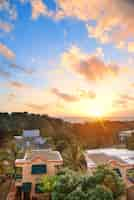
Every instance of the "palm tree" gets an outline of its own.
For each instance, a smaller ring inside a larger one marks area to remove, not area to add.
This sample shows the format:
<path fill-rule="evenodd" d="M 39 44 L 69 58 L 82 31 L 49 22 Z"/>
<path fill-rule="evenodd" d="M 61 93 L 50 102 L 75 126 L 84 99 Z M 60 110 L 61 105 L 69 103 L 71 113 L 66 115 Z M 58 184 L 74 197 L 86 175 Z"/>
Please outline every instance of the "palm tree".
<path fill-rule="evenodd" d="M 85 167 L 85 161 L 83 153 L 83 150 L 81 146 L 77 141 L 73 141 L 63 153 L 63 156 L 64 164 L 70 168 L 74 170 L 83 170 Z"/>

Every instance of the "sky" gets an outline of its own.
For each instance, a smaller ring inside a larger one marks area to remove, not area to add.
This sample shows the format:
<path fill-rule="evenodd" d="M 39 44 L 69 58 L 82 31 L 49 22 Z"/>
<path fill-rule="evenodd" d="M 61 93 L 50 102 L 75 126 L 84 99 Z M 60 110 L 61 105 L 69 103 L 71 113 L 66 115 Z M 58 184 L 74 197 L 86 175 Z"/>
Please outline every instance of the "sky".
<path fill-rule="evenodd" d="M 134 116 L 134 28 L 134 0 L 100 0 L 102 1 L 94 0 L 0 0 L 0 112 L 22 112 L 26 111 L 34 113 L 47 114 L 52 116 L 68 118 L 92 118 L 96 117 L 118 119 L 132 119 Z"/>

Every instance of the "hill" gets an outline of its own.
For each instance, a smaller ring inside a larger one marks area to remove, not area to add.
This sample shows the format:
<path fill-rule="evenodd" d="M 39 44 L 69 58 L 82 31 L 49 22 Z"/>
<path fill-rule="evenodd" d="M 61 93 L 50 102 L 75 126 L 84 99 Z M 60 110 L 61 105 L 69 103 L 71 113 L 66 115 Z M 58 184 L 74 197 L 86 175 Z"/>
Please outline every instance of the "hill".
<path fill-rule="evenodd" d="M 19 112 L 14 112 L 12 113 L 0 113 L 0 139 L 1 141 L 11 137 L 14 135 L 21 135 L 23 129 L 40 129 L 41 131 L 41 135 L 45 137 L 47 136 L 51 137 L 52 136 L 58 139 L 59 138 L 60 139 L 66 137 L 76 137 L 78 141 L 85 146 L 92 147 L 90 148 L 101 147 L 106 147 L 110 146 L 114 144 L 118 144 L 118 135 L 119 131 L 123 130 L 134 129 L 134 121 L 107 121 L 109 120 L 102 121 L 98 121 L 82 123 L 75 123 L 67 122 L 63 120 L 58 118 L 50 117 L 47 115 L 43 115 L 24 112 L 23 113 Z"/>

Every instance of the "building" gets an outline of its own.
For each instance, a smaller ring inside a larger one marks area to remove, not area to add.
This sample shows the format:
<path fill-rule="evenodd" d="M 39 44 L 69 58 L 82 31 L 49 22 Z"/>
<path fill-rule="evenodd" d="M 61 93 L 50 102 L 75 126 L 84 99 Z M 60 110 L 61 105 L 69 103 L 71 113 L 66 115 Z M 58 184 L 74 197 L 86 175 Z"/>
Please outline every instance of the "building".
<path fill-rule="evenodd" d="M 134 130 L 132 129 L 133 130 L 128 130 L 120 131 L 118 135 L 119 135 L 119 142 L 122 144 L 126 144 L 128 137 L 130 137 L 134 134 Z"/>
<path fill-rule="evenodd" d="M 33 197 L 38 197 L 39 193 L 39 189 L 38 187 L 40 180 L 43 175 L 51 175 L 49 176 L 55 175 L 59 167 L 62 166 L 63 162 L 62 158 L 59 152 L 57 151 L 53 151 L 50 149 L 39 149 L 37 150 L 32 150 L 26 153 L 23 159 L 16 159 L 15 163 L 17 172 L 19 173 L 16 173 L 16 178 L 15 185 L 18 191 L 20 191 L 22 198 L 22 199 L 27 200 L 25 199 L 30 199 Z"/>
<path fill-rule="evenodd" d="M 124 180 L 128 189 L 130 187 L 134 184 L 134 178 L 131 178 L 129 175 L 132 173 L 130 172 L 134 173 L 134 151 L 132 151 L 125 149 L 119 149 L 107 148 L 105 149 L 99 149 L 87 150 L 85 153 L 85 157 L 87 165 L 87 170 L 88 168 L 89 173 L 93 173 L 92 172 L 98 165 L 107 164 L 121 176 Z"/>
<path fill-rule="evenodd" d="M 38 130 L 23 130 L 22 136 L 14 136 L 14 137 L 16 141 L 18 146 L 23 150 L 30 149 L 46 149 L 50 148 L 50 144 L 49 146 L 45 138 L 42 138 L 40 135 L 40 130 L 36 129 Z"/>

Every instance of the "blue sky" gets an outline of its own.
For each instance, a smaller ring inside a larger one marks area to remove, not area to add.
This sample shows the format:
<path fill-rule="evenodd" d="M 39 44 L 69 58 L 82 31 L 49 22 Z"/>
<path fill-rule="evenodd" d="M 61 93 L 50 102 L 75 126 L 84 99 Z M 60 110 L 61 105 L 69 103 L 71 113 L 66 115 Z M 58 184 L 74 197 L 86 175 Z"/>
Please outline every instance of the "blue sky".
<path fill-rule="evenodd" d="M 134 8 L 134 4 L 129 1 L 119 0 L 119 2 L 113 0 L 113 8 L 110 10 L 110 1 L 102 0 L 101 3 L 96 0 L 91 0 L 90 5 L 87 0 L 70 0 L 69 4 L 67 0 L 64 1 L 60 0 L 55 1 L 49 0 L 14 0 L 0 3 L 0 76 L 1 112 L 22 111 L 26 111 L 40 113 L 45 113 L 56 116 L 65 117 L 94 117 L 99 116 L 117 118 L 115 117 L 128 119 L 133 117 L 133 103 L 134 99 L 133 92 L 134 86 L 133 77 L 134 69 L 133 71 L 134 58 L 133 54 L 134 50 L 134 29 L 130 28 L 133 23 L 133 15 L 132 8 Z"/>

